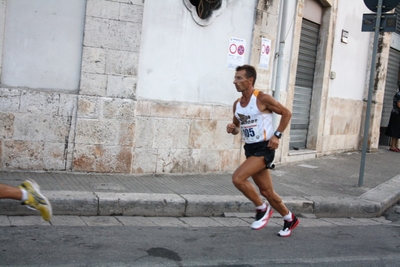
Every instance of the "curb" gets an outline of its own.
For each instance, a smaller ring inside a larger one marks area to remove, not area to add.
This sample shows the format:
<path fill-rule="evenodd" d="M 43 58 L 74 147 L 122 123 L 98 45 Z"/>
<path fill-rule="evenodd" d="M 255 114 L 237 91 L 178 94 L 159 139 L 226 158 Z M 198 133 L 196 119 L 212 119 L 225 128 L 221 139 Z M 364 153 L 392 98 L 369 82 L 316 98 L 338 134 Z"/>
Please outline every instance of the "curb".
<path fill-rule="evenodd" d="M 60 191 L 42 191 L 52 203 L 53 215 L 104 216 L 111 216 L 115 215 L 126 216 L 169 217 L 203 217 L 222 216 L 226 213 L 241 213 L 254 212 L 254 206 L 248 199 L 243 196 L 209 195 L 199 195 L 187 194 L 183 195 L 173 194 L 123 193 Z M 333 197 L 313 197 L 309 199 L 301 197 L 283 197 L 284 204 L 295 214 L 315 214 L 316 217 L 335 218 L 351 217 L 358 218 L 368 218 L 379 217 L 388 208 L 400 200 L 400 175 L 399 175 L 356 198 L 347 197 L 343 198 Z M 0 215 L 10 215 L 14 216 L 37 215 L 37 212 L 27 209 L 14 200 L 1 200 L 0 205 Z"/>

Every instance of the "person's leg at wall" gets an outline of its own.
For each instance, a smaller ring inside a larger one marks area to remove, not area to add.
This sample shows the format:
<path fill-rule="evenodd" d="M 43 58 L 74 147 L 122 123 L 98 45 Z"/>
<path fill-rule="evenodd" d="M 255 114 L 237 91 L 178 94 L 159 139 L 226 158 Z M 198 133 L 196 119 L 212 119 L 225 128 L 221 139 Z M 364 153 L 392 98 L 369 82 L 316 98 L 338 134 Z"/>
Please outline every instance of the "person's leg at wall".
<path fill-rule="evenodd" d="M 395 138 L 391 137 L 390 146 L 389 150 L 391 151 L 400 153 L 400 150 L 397 145 L 398 141 L 398 138 Z"/>

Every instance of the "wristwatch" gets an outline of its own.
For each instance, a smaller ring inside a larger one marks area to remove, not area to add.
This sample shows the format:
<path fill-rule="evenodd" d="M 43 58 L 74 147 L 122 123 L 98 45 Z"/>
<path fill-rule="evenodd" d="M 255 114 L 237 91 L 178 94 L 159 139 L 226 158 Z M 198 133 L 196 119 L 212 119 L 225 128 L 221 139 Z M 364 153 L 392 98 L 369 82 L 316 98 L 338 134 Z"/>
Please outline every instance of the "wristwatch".
<path fill-rule="evenodd" d="M 282 133 L 278 131 L 275 131 L 274 135 L 279 139 L 282 137 Z"/>

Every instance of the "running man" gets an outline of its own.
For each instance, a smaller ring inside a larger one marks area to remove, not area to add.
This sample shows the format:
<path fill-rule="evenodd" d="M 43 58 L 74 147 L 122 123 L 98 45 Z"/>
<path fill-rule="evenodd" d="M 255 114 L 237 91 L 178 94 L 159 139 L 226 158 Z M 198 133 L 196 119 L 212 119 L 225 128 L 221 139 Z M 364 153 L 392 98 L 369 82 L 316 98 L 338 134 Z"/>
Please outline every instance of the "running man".
<path fill-rule="evenodd" d="M 284 222 L 283 229 L 279 231 L 278 235 L 284 237 L 290 236 L 292 231 L 299 223 L 298 218 L 287 209 L 280 196 L 274 191 L 273 186 L 272 179 L 268 165 L 274 161 L 275 149 L 278 148 L 280 139 L 291 118 L 291 113 L 288 109 L 278 102 L 270 95 L 254 89 L 257 74 L 255 68 L 249 65 L 244 65 L 236 68 L 234 83 L 237 91 L 243 95 L 233 103 L 233 122 L 227 125 L 226 132 L 235 135 L 240 132 L 245 143 L 244 147 L 246 159 L 233 174 L 232 179 L 234 185 L 239 190 L 256 206 L 256 218 L 250 228 L 257 230 L 262 229 L 267 223 L 273 212 L 272 208 L 282 215 Z M 275 132 L 272 123 L 272 112 L 281 115 L 280 122 Z M 252 183 L 247 179 L 251 177 L 257 186 L 261 194 L 267 199 L 269 204 L 263 202 Z"/>
<path fill-rule="evenodd" d="M 39 211 L 43 219 L 50 222 L 52 215 L 52 208 L 51 204 L 47 198 L 40 192 L 40 187 L 34 180 L 30 179 L 25 181 L 18 187 L 16 187 L 0 183 L 0 199 L 11 199 L 21 201 L 21 204 L 26 205 L 28 208 Z"/>

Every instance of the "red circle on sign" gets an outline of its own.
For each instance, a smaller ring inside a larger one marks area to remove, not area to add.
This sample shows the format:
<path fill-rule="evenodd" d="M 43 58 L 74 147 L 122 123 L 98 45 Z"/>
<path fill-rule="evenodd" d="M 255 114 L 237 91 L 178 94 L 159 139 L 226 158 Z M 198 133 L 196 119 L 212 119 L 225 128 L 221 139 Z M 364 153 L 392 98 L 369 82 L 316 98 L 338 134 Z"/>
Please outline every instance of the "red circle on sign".
<path fill-rule="evenodd" d="M 266 46 L 265 51 L 266 54 L 268 55 L 270 51 L 270 47 L 268 46 Z"/>
<path fill-rule="evenodd" d="M 237 50 L 237 46 L 235 44 L 231 44 L 229 50 L 231 54 L 235 54 Z"/>
<path fill-rule="evenodd" d="M 245 51 L 244 46 L 240 45 L 238 48 L 238 53 L 239 55 L 243 55 Z"/>

